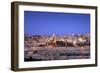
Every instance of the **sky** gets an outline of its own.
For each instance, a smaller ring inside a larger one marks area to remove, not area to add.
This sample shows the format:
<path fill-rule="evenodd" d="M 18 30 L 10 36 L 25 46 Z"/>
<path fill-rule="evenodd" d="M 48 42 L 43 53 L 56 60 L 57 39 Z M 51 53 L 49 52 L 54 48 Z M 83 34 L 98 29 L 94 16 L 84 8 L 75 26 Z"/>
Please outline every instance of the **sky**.
<path fill-rule="evenodd" d="M 86 14 L 72 13 L 68 13 L 52 12 L 47 12 L 31 11 L 24 11 L 24 34 L 37 35 L 52 35 L 50 34 L 62 35 L 77 34 L 83 34 L 90 33 L 90 14 Z"/>

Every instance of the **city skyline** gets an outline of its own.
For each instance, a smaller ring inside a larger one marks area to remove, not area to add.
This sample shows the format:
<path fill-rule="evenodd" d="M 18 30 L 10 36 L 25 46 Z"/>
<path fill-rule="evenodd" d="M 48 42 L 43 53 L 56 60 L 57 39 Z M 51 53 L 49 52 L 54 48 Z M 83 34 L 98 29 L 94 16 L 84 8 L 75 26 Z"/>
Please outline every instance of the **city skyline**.
<path fill-rule="evenodd" d="M 75 13 L 66 13 L 50 12 L 46 12 L 30 11 L 24 11 L 24 34 L 37 35 L 50 35 L 54 33 L 58 35 L 62 35 L 73 34 L 83 34 L 90 33 L 90 14 L 81 14 L 77 13 L 79 14 Z"/>

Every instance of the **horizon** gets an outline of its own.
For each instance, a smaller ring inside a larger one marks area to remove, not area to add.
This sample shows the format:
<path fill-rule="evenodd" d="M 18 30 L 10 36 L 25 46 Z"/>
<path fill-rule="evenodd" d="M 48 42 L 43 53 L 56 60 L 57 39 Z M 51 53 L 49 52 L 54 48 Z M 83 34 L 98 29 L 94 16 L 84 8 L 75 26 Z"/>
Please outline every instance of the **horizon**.
<path fill-rule="evenodd" d="M 72 34 L 60 35 L 55 34 L 57 36 L 66 36 L 79 35 L 90 35 L 90 33 L 85 33 L 87 34 Z M 33 34 L 25 34 L 23 35 L 34 36 L 52 36 L 53 34 L 48 34 L 50 35 L 45 34 L 47 35 L 41 34 L 42 35 L 36 34 L 37 35 Z"/>

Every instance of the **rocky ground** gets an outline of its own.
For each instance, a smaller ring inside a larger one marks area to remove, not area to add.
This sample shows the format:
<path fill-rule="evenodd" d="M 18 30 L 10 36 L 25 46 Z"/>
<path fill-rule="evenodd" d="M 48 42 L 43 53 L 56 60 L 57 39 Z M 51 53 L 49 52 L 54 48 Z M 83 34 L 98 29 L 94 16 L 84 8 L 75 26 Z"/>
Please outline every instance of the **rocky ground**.
<path fill-rule="evenodd" d="M 24 59 L 26 62 L 29 61 L 41 61 L 56 60 L 62 60 L 77 59 L 89 59 L 90 57 L 90 47 L 89 46 L 87 47 L 53 47 L 55 48 L 49 47 L 50 48 L 46 47 L 45 48 L 43 47 L 39 47 L 25 48 L 24 55 Z"/>

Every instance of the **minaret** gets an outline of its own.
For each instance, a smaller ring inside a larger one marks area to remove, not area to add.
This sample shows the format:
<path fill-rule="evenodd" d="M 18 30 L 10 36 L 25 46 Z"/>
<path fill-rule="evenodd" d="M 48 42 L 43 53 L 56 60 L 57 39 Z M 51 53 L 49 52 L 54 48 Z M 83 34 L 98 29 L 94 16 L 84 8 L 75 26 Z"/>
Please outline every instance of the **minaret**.
<path fill-rule="evenodd" d="M 56 45 L 56 38 L 55 34 L 53 34 L 50 39 L 51 40 L 51 44 L 54 48 Z"/>

